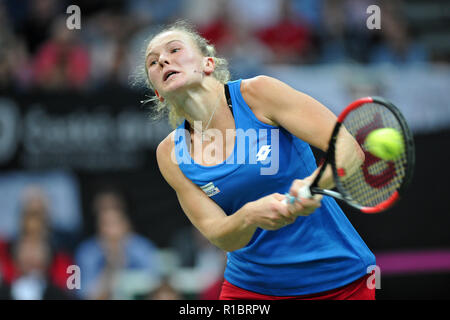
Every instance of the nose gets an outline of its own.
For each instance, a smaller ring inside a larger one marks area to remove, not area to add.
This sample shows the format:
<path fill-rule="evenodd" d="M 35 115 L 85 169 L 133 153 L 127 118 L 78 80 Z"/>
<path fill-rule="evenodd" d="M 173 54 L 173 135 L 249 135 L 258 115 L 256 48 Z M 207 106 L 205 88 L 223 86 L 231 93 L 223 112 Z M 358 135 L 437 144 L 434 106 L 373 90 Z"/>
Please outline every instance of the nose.
<path fill-rule="evenodd" d="M 161 67 L 163 67 L 165 65 L 169 65 L 170 63 L 168 59 L 167 60 L 166 56 L 161 54 L 159 57 L 159 58 L 158 62 Z"/>

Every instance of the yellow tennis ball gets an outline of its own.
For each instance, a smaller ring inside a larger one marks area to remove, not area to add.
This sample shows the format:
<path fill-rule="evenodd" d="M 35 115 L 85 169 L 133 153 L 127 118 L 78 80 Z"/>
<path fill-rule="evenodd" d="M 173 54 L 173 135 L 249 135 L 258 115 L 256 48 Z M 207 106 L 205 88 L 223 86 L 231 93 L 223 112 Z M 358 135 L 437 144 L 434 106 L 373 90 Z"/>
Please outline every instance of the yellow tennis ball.
<path fill-rule="evenodd" d="M 404 143 L 403 138 L 401 134 L 398 130 L 391 128 L 382 128 L 380 129 L 376 129 L 369 133 L 366 139 L 366 146 L 370 153 L 371 153 L 379 158 L 387 161 L 394 160 L 400 156 L 404 151 Z"/>

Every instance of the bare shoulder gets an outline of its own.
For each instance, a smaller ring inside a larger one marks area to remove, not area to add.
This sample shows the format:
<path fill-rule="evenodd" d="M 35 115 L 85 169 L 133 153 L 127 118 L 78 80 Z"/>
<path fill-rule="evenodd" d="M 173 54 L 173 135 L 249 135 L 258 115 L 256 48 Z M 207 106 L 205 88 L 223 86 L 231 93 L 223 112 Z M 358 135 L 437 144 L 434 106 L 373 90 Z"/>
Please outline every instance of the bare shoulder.
<path fill-rule="evenodd" d="M 256 99 L 265 93 L 267 89 L 271 86 L 276 79 L 265 75 L 262 75 L 242 80 L 241 85 L 241 93 L 245 100 L 252 100 Z"/>
<path fill-rule="evenodd" d="M 253 78 L 243 80 L 241 84 L 241 93 L 244 99 L 258 119 L 265 123 L 276 126 L 278 125 L 271 116 L 273 110 L 273 106 L 276 106 L 280 96 L 289 87 L 281 81 L 272 77 L 264 75 L 260 75 Z"/>
<path fill-rule="evenodd" d="M 174 158 L 174 141 L 175 129 L 165 138 L 160 142 L 156 150 L 156 156 L 158 165 L 162 175 L 170 185 L 174 188 L 178 179 L 180 179 L 180 174 L 181 172 Z"/>
<path fill-rule="evenodd" d="M 169 157 L 172 150 L 173 150 L 174 146 L 174 138 L 175 130 L 174 130 L 168 134 L 159 144 L 156 150 L 156 153 L 158 162 L 161 161 L 165 161 L 167 157 Z"/>
<path fill-rule="evenodd" d="M 273 90 L 279 90 L 280 88 L 287 87 L 287 85 L 281 81 L 275 78 L 268 76 L 264 75 L 260 75 L 255 77 L 243 80 L 241 86 L 241 91 L 244 97 L 248 96 L 253 97 L 260 96 L 268 98 L 275 95 L 274 94 Z"/>
<path fill-rule="evenodd" d="M 167 155 L 170 153 L 174 146 L 174 138 L 175 130 L 174 130 L 168 134 L 159 144 L 156 150 L 157 156 L 158 157 L 163 157 Z"/>

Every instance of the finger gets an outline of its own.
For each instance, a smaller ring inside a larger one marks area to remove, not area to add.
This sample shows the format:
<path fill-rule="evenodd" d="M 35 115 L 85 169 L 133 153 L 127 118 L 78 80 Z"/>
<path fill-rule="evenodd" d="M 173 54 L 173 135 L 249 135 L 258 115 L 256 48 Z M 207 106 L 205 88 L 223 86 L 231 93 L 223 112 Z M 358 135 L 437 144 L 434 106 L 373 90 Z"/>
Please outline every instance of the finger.
<path fill-rule="evenodd" d="M 292 207 L 294 212 L 290 212 L 297 217 L 298 216 L 307 216 L 314 212 L 319 206 L 320 208 L 320 203 L 310 199 L 304 199 L 305 201 L 300 203 L 298 202 L 297 201 L 295 205 L 289 207 Z M 304 202 L 308 202 L 307 204 Z"/>
<path fill-rule="evenodd" d="M 318 194 L 314 194 L 312 199 L 313 199 L 319 202 L 323 199 L 323 195 Z"/>
<path fill-rule="evenodd" d="M 287 193 L 286 193 L 283 195 L 276 193 L 277 194 L 273 194 L 273 196 L 276 200 L 280 202 L 285 206 L 286 206 L 294 202 L 295 200 L 295 198 Z"/>
<path fill-rule="evenodd" d="M 282 201 L 283 204 L 287 205 L 291 205 L 296 201 L 296 197 L 294 197 L 294 196 L 287 193 L 284 195 L 284 199 Z"/>
<path fill-rule="evenodd" d="M 313 198 L 310 199 L 300 198 L 301 203 L 303 207 L 308 208 L 317 208 L 321 206 L 321 205 L 320 201 L 318 201 Z"/>
<path fill-rule="evenodd" d="M 289 194 L 295 197 L 297 197 L 299 196 L 298 191 L 304 184 L 303 180 L 295 179 L 291 186 L 290 191 L 289 189 Z"/>
<path fill-rule="evenodd" d="M 286 218 L 286 225 L 294 223 L 297 217 L 298 216 L 292 215 L 290 215 L 290 216 Z"/>
<path fill-rule="evenodd" d="M 291 204 L 280 202 L 276 202 L 271 205 L 276 216 L 277 217 L 273 219 L 277 222 L 284 225 L 289 224 L 295 221 L 296 217 L 295 213 L 298 209 L 294 206 Z M 285 198 L 285 196 L 282 197 Z"/>
<path fill-rule="evenodd" d="M 295 213 L 296 211 L 293 207 L 292 209 L 286 208 L 287 209 L 283 212 L 280 212 L 280 214 L 282 217 L 283 223 L 288 224 L 289 224 L 293 223 L 296 219 L 296 215 Z M 288 206 L 291 207 L 293 206 Z"/>
<path fill-rule="evenodd" d="M 285 196 L 279 193 L 274 193 L 273 196 L 276 200 L 281 201 L 285 198 Z"/>
<path fill-rule="evenodd" d="M 302 211 L 302 212 L 297 215 L 299 216 L 306 217 L 310 215 L 314 212 L 316 211 L 314 210 L 310 210 L 306 211 Z"/>
<path fill-rule="evenodd" d="M 305 209 L 305 208 L 301 202 L 297 201 L 294 201 L 296 202 L 288 206 L 288 209 L 290 216 L 298 216 L 298 213 L 304 211 Z"/>

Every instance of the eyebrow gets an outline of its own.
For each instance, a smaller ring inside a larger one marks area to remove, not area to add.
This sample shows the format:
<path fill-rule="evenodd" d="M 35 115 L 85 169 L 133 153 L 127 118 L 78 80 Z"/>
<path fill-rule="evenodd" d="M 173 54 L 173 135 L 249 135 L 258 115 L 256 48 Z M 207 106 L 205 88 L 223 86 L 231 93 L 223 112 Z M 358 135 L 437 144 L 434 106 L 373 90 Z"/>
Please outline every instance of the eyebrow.
<path fill-rule="evenodd" d="M 185 43 L 181 40 L 179 40 L 175 39 L 175 40 L 168 41 L 165 45 L 166 46 L 173 42 L 179 41 L 180 42 L 184 44 Z M 155 53 L 151 51 L 147 53 L 146 58 L 147 60 L 149 56 L 155 54 Z"/>

